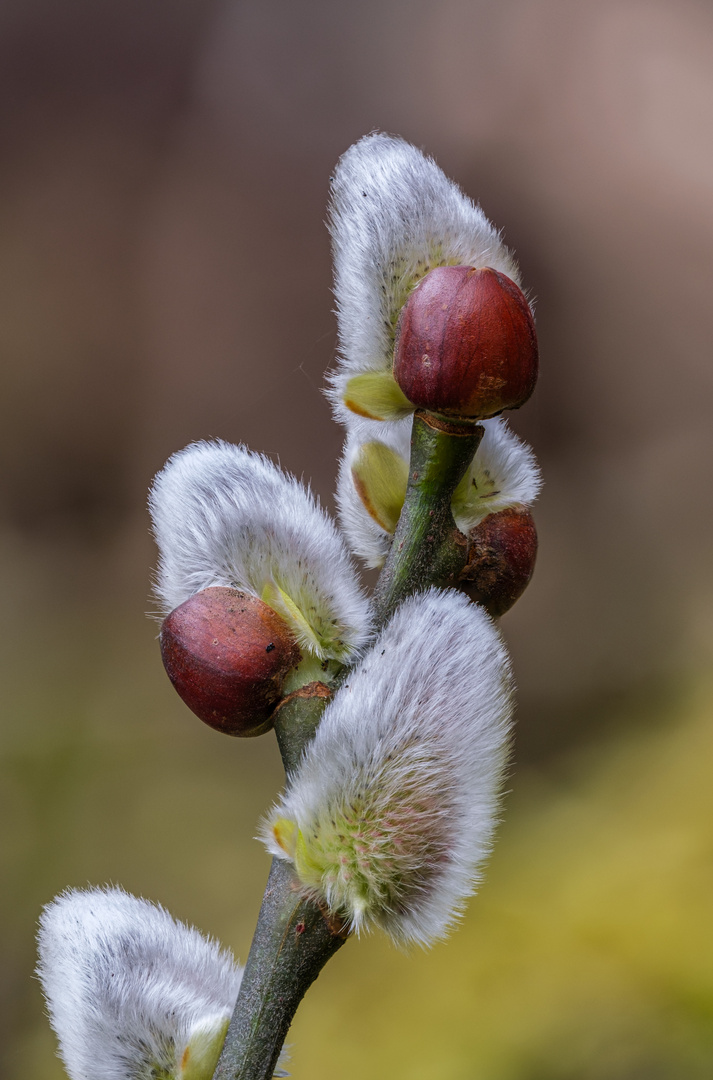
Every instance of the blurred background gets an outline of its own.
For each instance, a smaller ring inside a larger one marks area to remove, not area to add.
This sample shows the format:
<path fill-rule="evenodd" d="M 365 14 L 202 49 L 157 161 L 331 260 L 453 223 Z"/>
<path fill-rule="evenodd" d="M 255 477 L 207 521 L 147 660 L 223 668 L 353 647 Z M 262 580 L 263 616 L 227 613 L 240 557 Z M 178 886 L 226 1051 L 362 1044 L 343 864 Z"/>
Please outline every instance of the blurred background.
<path fill-rule="evenodd" d="M 350 5 L 332 0 L 5 0 L 0 7 L 0 380 L 1 769 L 0 1074 L 8 1080 L 58 1080 L 63 1075 L 33 972 L 35 923 L 41 906 L 63 887 L 117 882 L 214 934 L 245 959 L 269 864 L 254 831 L 282 780 L 273 738 L 229 741 L 199 724 L 175 696 L 161 669 L 148 582 L 155 559 L 144 501 L 151 478 L 173 451 L 200 437 L 245 441 L 308 480 L 330 507 L 341 439 L 320 389 L 336 345 L 325 212 L 330 172 L 342 151 L 370 129 L 392 131 L 425 148 L 505 232 L 536 301 L 543 373 L 534 398 L 511 423 L 536 448 L 547 483 L 536 511 L 541 547 L 535 581 L 503 623 L 519 684 L 519 726 L 510 793 L 488 879 L 454 938 L 427 954 L 403 956 L 378 937 L 347 945 L 308 995 L 290 1036 L 296 1078 L 408 1077 L 412 1080 L 695 1080 L 713 1075 L 712 527 L 713 287 L 713 8 L 704 0 L 370 0 Z"/>

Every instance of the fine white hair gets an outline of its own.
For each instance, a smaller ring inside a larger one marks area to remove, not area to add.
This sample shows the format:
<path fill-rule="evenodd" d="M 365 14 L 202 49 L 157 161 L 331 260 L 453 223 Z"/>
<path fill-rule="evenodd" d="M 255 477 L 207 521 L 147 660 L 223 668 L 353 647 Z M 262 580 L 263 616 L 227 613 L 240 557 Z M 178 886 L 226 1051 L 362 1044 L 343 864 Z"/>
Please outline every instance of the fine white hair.
<path fill-rule="evenodd" d="M 243 972 L 230 953 L 194 929 L 173 919 L 166 909 L 113 887 L 67 891 L 46 906 L 40 918 L 38 974 L 46 997 L 51 1024 L 58 1037 L 60 1052 L 71 1080 L 150 1080 L 157 1076 L 180 1077 L 188 1074 L 186 1048 L 222 1034 L 235 1004 Z"/>
<path fill-rule="evenodd" d="M 492 418 L 481 422 L 485 434 L 453 502 L 454 519 L 459 530 L 466 534 L 489 515 L 511 507 L 520 506 L 530 507 L 538 496 L 541 486 L 541 475 L 532 449 L 514 434 L 504 419 Z M 351 551 L 373 569 L 382 566 L 389 552 L 392 536 L 369 512 L 357 491 L 352 471 L 363 447 L 371 442 L 384 444 L 408 464 L 410 455 L 411 417 L 395 422 L 369 421 L 354 417 L 349 426 L 339 469 L 336 496 L 341 527 Z"/>
<path fill-rule="evenodd" d="M 292 860 L 305 893 L 345 917 L 353 930 L 380 926 L 397 943 L 429 944 L 447 933 L 480 879 L 481 866 L 491 847 L 500 788 L 507 757 L 512 707 L 512 680 L 508 655 L 488 614 L 460 593 L 432 589 L 405 601 L 326 709 L 316 735 L 288 789 L 264 824 L 263 836 L 270 852 Z"/>
<path fill-rule="evenodd" d="M 489 515 L 514 506 L 531 507 L 539 494 L 542 484 L 540 470 L 532 449 L 514 433 L 503 418 L 493 418 L 482 421 L 485 434 L 453 502 L 453 511 L 456 524 L 462 533 L 467 533 Z"/>
<path fill-rule="evenodd" d="M 271 589 L 293 612 L 296 608 L 310 632 L 303 639 L 297 631 L 299 645 L 321 657 L 343 660 L 355 654 L 367 640 L 370 627 L 370 609 L 341 536 L 309 490 L 262 455 L 222 441 L 196 443 L 173 455 L 154 481 L 148 500 L 160 557 L 154 588 L 164 615 L 201 590 L 215 586 L 233 587 L 273 602 L 264 592 Z"/>
<path fill-rule="evenodd" d="M 400 138 L 374 132 L 350 147 L 339 161 L 333 178 L 329 220 L 333 248 L 334 284 L 339 334 L 339 368 L 330 376 L 332 399 L 338 419 L 348 424 L 350 417 L 342 402 L 345 385 L 352 376 L 371 371 L 391 371 L 397 318 L 412 288 L 432 268 L 444 265 L 488 266 L 500 271 L 519 284 L 518 266 L 496 230 L 479 208 L 443 173 L 434 160 Z"/>

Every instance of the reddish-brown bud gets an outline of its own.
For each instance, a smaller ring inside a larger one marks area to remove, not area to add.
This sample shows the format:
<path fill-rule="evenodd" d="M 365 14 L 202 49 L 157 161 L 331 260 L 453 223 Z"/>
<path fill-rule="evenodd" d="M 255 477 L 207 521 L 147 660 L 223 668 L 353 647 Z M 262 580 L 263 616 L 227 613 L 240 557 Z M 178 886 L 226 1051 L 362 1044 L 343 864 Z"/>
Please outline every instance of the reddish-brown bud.
<path fill-rule="evenodd" d="M 167 674 L 182 699 L 199 718 L 215 729 L 235 736 L 253 736 L 261 734 L 272 726 L 271 714 L 279 701 L 286 674 L 301 660 L 301 653 L 285 621 L 262 600 L 232 588 L 214 587 L 198 593 L 178 607 L 164 620 L 160 636 L 161 654 Z"/>
<path fill-rule="evenodd" d="M 537 533 L 532 515 L 525 507 L 506 509 L 488 516 L 469 533 L 468 540 L 468 556 L 466 565 L 461 573 L 458 584 L 470 597 L 483 605 L 491 616 L 499 616 L 507 612 L 521 595 L 532 577 L 537 551 Z"/>
<path fill-rule="evenodd" d="M 431 270 L 413 290 L 400 315 L 393 371 L 395 379 L 408 399 L 416 406 L 441 414 L 484 419 L 520 406 L 531 396 L 538 375 L 538 349 L 534 323 L 527 299 L 515 283 L 505 275 L 491 268 L 478 269 L 465 266 L 446 266 Z"/>

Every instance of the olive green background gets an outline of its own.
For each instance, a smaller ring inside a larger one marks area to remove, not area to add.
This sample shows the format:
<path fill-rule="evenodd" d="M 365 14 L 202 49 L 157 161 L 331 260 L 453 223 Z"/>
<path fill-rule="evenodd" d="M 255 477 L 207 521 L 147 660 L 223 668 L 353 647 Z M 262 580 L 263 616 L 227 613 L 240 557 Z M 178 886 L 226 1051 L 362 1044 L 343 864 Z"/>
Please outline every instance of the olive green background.
<path fill-rule="evenodd" d="M 161 670 L 148 580 L 155 560 L 145 508 L 147 484 L 171 452 L 200 437 L 245 441 L 310 481 L 329 506 L 342 439 L 320 390 L 336 344 L 325 211 L 330 170 L 349 143 L 373 128 L 395 132 L 427 149 L 505 232 L 536 303 L 543 372 L 533 400 L 511 422 L 538 452 L 547 483 L 536 512 L 541 548 L 535 580 L 503 624 L 520 686 L 517 746 L 499 839 L 484 886 L 452 940 L 427 953 L 401 955 L 377 937 L 349 943 L 309 993 L 290 1036 L 295 1077 L 405 1077 L 422 1080 L 697 1080 L 713 1073 L 711 704 L 712 594 L 713 9 L 704 0 L 487 0 L 365 0 L 226 0 L 6 0 L 0 11 L 0 668 L 2 711 L 0 734 L 0 1075 L 8 1080 L 58 1080 L 62 1075 L 33 972 L 35 925 L 41 906 L 64 887 L 114 882 L 157 901 L 246 955 L 269 863 L 254 833 L 282 780 L 273 740 L 229 741 L 199 724 L 177 700 Z"/>

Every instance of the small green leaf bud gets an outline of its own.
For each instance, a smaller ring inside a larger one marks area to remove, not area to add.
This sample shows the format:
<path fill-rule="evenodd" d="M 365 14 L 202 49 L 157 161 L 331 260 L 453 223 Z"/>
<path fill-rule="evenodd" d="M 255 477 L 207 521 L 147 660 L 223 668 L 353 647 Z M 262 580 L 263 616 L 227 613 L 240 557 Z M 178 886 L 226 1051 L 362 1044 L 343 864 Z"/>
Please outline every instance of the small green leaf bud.
<path fill-rule="evenodd" d="M 272 726 L 272 714 L 281 697 L 285 677 L 300 661 L 301 653 L 287 624 L 271 607 L 258 598 L 232 588 L 214 587 L 201 591 L 176 608 L 164 621 L 160 635 L 161 655 L 168 675 L 179 695 L 192 711 L 209 726 L 228 734 L 247 737 L 262 734 Z"/>
<path fill-rule="evenodd" d="M 362 417 L 373 420 L 390 421 L 401 419 L 413 412 L 413 405 L 405 396 L 393 376 L 392 371 L 368 371 L 348 379 L 344 393 L 344 403 L 350 411 Z"/>
<path fill-rule="evenodd" d="M 374 520 L 384 531 L 393 534 L 398 523 L 404 501 L 408 478 L 408 462 L 389 446 L 379 441 L 363 443 L 351 467 L 351 474 L 356 491 L 363 505 Z"/>
<path fill-rule="evenodd" d="M 503 273 L 488 267 L 444 266 L 431 270 L 413 290 L 401 313 L 394 358 L 394 376 L 405 395 L 416 406 L 441 414 L 482 419 L 494 416 L 506 409 L 518 408 L 531 396 L 538 375 L 538 351 L 534 323 L 527 299 L 515 283 Z"/>

